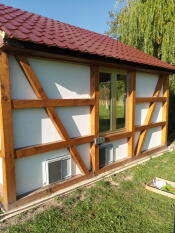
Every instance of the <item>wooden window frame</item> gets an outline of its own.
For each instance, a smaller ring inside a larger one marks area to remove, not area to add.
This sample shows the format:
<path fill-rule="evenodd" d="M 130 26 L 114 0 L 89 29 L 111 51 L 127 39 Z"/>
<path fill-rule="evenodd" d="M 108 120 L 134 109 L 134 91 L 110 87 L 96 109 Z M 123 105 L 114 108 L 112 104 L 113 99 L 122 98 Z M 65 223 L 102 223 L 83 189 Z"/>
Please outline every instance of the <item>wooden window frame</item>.
<path fill-rule="evenodd" d="M 111 74 L 111 98 L 110 102 L 111 106 L 110 117 L 110 130 L 105 131 L 101 132 L 99 130 L 99 135 L 102 136 L 103 136 L 114 133 L 114 134 L 119 132 L 122 131 L 127 131 L 128 129 L 128 109 L 128 105 L 129 87 L 129 81 L 128 72 L 123 70 L 100 67 L 99 70 L 99 76 L 101 72 L 102 73 L 107 73 Z M 116 128 L 116 105 L 115 100 L 116 102 L 116 96 L 115 85 L 112 84 L 114 84 L 116 75 L 126 75 L 126 90 L 125 109 L 125 127 L 117 129 Z M 98 122 L 100 125 L 100 115 L 99 118 Z M 100 77 L 99 80 L 99 84 L 98 84 L 100 87 Z M 100 97 L 99 100 L 100 102 Z"/>

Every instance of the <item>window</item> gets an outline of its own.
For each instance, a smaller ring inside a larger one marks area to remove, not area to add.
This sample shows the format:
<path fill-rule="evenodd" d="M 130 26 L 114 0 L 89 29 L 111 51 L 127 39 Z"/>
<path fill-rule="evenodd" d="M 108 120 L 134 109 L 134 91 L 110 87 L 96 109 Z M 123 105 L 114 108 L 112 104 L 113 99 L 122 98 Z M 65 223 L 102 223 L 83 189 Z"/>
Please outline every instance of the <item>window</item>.
<path fill-rule="evenodd" d="M 114 158 L 113 145 L 111 144 L 107 144 L 105 145 L 101 145 L 99 149 L 100 149 L 99 152 L 99 167 L 101 168 L 113 162 L 114 162 Z"/>
<path fill-rule="evenodd" d="M 123 128 L 125 128 L 126 103 L 127 89 L 127 76 L 124 74 L 120 74 L 116 72 L 100 72 L 99 79 L 99 90 L 100 94 L 99 107 L 99 124 L 100 132 L 104 132 L 113 131 Z"/>
<path fill-rule="evenodd" d="M 71 165 L 71 160 L 70 156 L 67 155 L 60 158 L 51 159 L 44 162 L 43 171 L 43 176 L 44 184 L 46 185 L 61 181 L 65 179 L 69 178 L 72 176 Z"/>

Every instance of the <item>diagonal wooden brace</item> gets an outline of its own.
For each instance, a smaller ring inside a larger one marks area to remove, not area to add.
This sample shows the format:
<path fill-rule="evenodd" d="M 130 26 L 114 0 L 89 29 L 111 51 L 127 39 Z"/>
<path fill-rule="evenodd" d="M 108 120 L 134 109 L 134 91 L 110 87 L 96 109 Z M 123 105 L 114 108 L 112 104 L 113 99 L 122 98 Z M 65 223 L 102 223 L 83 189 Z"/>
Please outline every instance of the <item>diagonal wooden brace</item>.
<path fill-rule="evenodd" d="M 26 58 L 21 56 L 17 56 L 16 58 L 20 66 L 29 82 L 35 93 L 38 98 L 43 100 L 47 100 L 48 98 L 46 93 L 39 81 L 36 75 L 32 69 Z M 54 107 L 46 107 L 45 109 L 58 132 L 61 136 L 63 140 L 69 140 L 70 138 L 67 131 L 59 118 L 56 112 Z M 78 166 L 81 172 L 85 174 L 88 174 L 89 172 L 76 147 L 74 146 L 69 146 L 68 149 L 71 155 Z"/>
<path fill-rule="evenodd" d="M 143 145 L 148 132 L 148 129 L 146 129 L 142 131 L 139 138 L 137 145 L 136 150 L 135 152 L 136 156 L 140 154 L 142 150 Z M 145 125 L 149 124 L 151 121 L 155 108 L 157 103 L 156 102 L 152 102 L 149 107 L 146 117 L 144 124 Z M 164 79 L 160 76 L 157 83 L 153 96 L 154 97 L 159 97 L 162 85 L 163 85 L 164 81 Z"/>

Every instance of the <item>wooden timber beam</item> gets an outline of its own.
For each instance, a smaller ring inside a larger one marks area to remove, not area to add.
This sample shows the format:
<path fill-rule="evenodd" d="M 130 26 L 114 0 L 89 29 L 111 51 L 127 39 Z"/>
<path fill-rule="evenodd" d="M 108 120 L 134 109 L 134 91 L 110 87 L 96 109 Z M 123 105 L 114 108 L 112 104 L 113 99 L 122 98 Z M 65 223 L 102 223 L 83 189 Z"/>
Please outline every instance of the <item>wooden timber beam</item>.
<path fill-rule="evenodd" d="M 127 114 L 127 120 L 128 124 L 127 126 L 128 130 L 132 132 L 131 136 L 128 139 L 128 157 L 130 158 L 134 156 L 135 137 L 135 105 L 136 87 L 136 72 L 131 72 L 128 74 L 129 82 L 129 93 L 128 97 L 127 106 L 129 106 L 129 108 Z"/>
<path fill-rule="evenodd" d="M 135 126 L 135 131 L 140 131 L 148 129 L 155 128 L 161 126 L 165 126 L 166 124 L 166 122 L 164 121 L 162 122 L 150 123 L 146 125 Z"/>
<path fill-rule="evenodd" d="M 105 137 L 105 141 L 108 142 L 114 141 L 115 140 L 119 140 L 124 138 L 128 138 L 132 137 L 133 133 L 132 131 L 123 130 L 123 131 L 115 133 L 108 134 L 103 137 Z"/>
<path fill-rule="evenodd" d="M 163 94 L 164 98 L 166 98 L 166 102 L 163 103 L 162 110 L 162 115 L 163 121 L 164 121 L 167 123 L 163 126 L 162 131 L 162 145 L 167 145 L 167 141 L 168 129 L 168 116 L 169 100 L 169 76 L 164 76 Z"/>
<path fill-rule="evenodd" d="M 9 67 L 8 56 L 6 53 L 2 52 L 0 54 L 0 122 L 1 128 L 0 126 L 1 144 L 2 167 L 3 175 L 3 179 L 2 198 L 2 202 L 5 208 L 8 209 L 10 205 L 16 201 L 16 189 L 15 166 L 15 162 L 14 158 L 15 156 L 14 152 L 13 131 L 12 109 L 11 106 L 10 83 Z"/>
<path fill-rule="evenodd" d="M 77 106 L 89 106 L 94 105 L 95 101 L 94 99 L 47 99 L 45 100 L 35 99 L 33 100 L 12 100 L 12 106 L 14 109 L 29 108 L 38 108 L 55 107 L 60 107 Z"/>
<path fill-rule="evenodd" d="M 25 57 L 18 56 L 16 58 L 20 66 L 29 82 L 33 89 L 37 97 L 42 100 L 48 100 L 47 94 L 46 93 L 39 81 L 39 80 L 32 69 L 30 65 Z M 58 132 L 61 136 L 63 140 L 68 140 L 70 139 L 68 133 L 58 116 L 54 107 L 47 107 L 45 108 L 47 113 L 54 125 Z M 82 173 L 87 174 L 89 173 L 88 169 L 87 169 L 85 164 L 78 151 L 75 146 L 69 146 L 68 149 L 75 162 L 79 168 Z"/>
<path fill-rule="evenodd" d="M 138 97 L 134 100 L 136 100 L 136 103 L 153 102 L 165 102 L 166 101 L 166 97 Z"/>
<path fill-rule="evenodd" d="M 29 195 L 28 195 L 21 197 L 19 195 L 18 199 L 12 207 L 17 207 L 36 200 L 36 199 L 40 199 L 53 193 L 57 191 L 76 184 L 88 179 L 92 178 L 93 177 L 93 173 L 91 172 L 86 175 L 77 175 L 67 180 L 65 180 L 62 182 L 57 183 L 46 186 L 45 186 L 41 189 L 37 190 L 33 192 Z"/>
<path fill-rule="evenodd" d="M 146 129 L 142 131 L 139 138 L 136 149 L 136 153 L 134 154 L 139 155 L 141 153 L 143 144 L 147 135 L 148 130 Z M 146 117 L 144 124 L 145 125 L 147 125 L 151 123 L 152 116 L 156 106 L 156 102 L 154 102 L 150 104 Z M 153 96 L 154 97 L 159 97 L 159 96 L 164 80 L 162 77 L 163 76 L 160 76 L 157 83 Z"/>
<path fill-rule="evenodd" d="M 91 135 L 92 133 L 95 137 L 95 138 L 99 137 L 99 67 L 97 66 L 91 66 L 90 69 L 91 69 L 90 86 L 91 98 L 94 99 L 95 99 L 95 103 L 93 106 L 92 105 L 90 110 L 91 114 Z M 94 143 L 92 143 L 91 146 L 91 158 L 93 171 L 95 174 L 98 169 L 99 171 L 99 146 Z"/>
<path fill-rule="evenodd" d="M 74 138 L 68 140 L 55 142 L 42 144 L 32 146 L 16 149 L 16 158 L 21 158 L 31 156 L 36 154 L 43 153 L 59 149 L 71 146 L 78 145 L 79 145 L 92 142 L 94 140 L 94 136 L 92 135 L 88 136 L 85 136 Z"/>
<path fill-rule="evenodd" d="M 130 71 L 139 71 L 149 73 L 161 74 L 165 75 L 169 75 L 174 73 L 174 70 L 170 71 L 166 70 L 160 70 L 160 68 L 153 67 L 149 66 L 146 68 L 138 67 L 138 64 L 129 65 L 125 64 L 119 64 L 119 61 L 118 61 L 114 59 L 113 62 L 107 62 L 105 61 L 92 58 L 86 58 L 75 55 L 66 55 L 58 53 L 59 52 L 55 53 L 52 51 L 48 52 L 40 50 L 38 50 L 30 48 L 25 48 L 23 47 L 21 48 L 13 46 L 8 45 L 2 49 L 6 51 L 11 54 L 20 56 L 25 56 L 32 57 L 43 58 L 60 61 L 64 61 L 76 63 L 91 65 L 111 67 L 117 69 L 122 69 Z"/>

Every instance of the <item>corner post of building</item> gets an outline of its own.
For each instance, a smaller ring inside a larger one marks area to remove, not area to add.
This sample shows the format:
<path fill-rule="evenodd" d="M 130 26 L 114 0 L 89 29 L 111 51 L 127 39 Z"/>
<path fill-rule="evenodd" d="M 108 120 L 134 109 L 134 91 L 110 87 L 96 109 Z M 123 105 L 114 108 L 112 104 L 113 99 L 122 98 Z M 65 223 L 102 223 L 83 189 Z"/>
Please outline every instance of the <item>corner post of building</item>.
<path fill-rule="evenodd" d="M 128 73 L 129 85 L 128 103 L 129 109 L 128 107 L 127 122 L 127 126 L 129 131 L 132 131 L 132 135 L 128 140 L 128 157 L 130 158 L 134 156 L 135 138 L 135 105 L 136 87 L 136 72 L 134 71 Z"/>
<path fill-rule="evenodd" d="M 91 134 L 94 135 L 95 138 L 99 137 L 99 67 L 94 65 L 91 65 L 90 68 L 90 74 L 91 72 L 90 81 L 90 88 L 91 98 L 95 100 L 95 102 L 93 106 L 91 106 Z M 98 169 L 99 171 L 99 146 L 97 145 L 93 142 L 91 145 L 91 154 L 92 168 L 95 175 L 95 173 Z"/>
<path fill-rule="evenodd" d="M 1 128 L 0 126 L 1 144 L 1 154 L 2 164 L 3 176 L 2 199 L 2 203 L 5 209 L 7 210 L 9 209 L 11 204 L 13 204 L 16 200 L 16 189 L 15 166 L 15 155 L 14 151 L 13 132 L 12 108 L 11 104 L 10 85 L 9 63 L 8 58 L 8 54 L 4 52 L 0 51 L 0 122 Z"/>
<path fill-rule="evenodd" d="M 163 86 L 163 97 L 167 98 L 165 99 L 167 100 L 163 103 L 162 108 L 162 121 L 166 122 L 162 129 L 162 145 L 165 145 L 166 147 L 167 143 L 168 127 L 168 116 L 169 100 L 169 77 L 168 75 L 164 75 L 162 78 L 164 79 Z"/>

